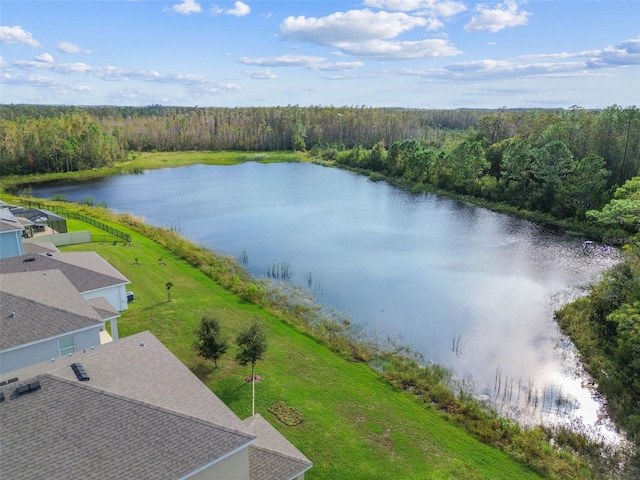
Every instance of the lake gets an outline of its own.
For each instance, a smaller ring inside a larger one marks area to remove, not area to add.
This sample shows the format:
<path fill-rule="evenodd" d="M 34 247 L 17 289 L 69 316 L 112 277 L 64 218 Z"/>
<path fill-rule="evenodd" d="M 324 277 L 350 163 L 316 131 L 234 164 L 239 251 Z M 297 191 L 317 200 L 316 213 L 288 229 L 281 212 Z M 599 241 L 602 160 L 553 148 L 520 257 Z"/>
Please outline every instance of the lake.
<path fill-rule="evenodd" d="M 503 414 L 540 422 L 580 422 L 598 435 L 613 436 L 611 423 L 601 416 L 601 402 L 590 388 L 572 344 L 560 333 L 552 312 L 581 294 L 617 261 L 616 254 L 597 247 L 585 253 L 582 238 L 546 229 L 532 223 L 429 194 L 414 194 L 346 171 L 302 163 L 261 164 L 252 162 L 233 166 L 199 165 L 105 178 L 95 181 L 33 188 L 32 195 L 42 197 L 64 194 L 67 200 L 80 201 L 90 196 L 113 210 L 143 217 L 147 223 L 176 229 L 196 243 L 243 260 L 254 276 L 286 276 L 288 281 L 310 291 L 318 303 L 348 317 L 374 335 L 395 337 L 433 361 L 448 366 L 483 399 L 496 401 Z"/>

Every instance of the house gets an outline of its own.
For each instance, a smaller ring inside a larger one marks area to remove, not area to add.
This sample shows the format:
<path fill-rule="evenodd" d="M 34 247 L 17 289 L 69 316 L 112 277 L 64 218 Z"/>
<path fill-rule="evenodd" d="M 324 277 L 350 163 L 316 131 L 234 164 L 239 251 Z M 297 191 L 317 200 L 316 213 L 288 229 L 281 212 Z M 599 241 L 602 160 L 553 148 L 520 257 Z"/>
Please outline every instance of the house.
<path fill-rule="evenodd" d="M 34 233 L 46 231 L 44 230 L 48 227 L 58 233 L 67 233 L 67 226 L 66 219 L 48 210 L 31 208 L 25 208 L 12 205 L 8 207 L 13 215 L 19 219 L 23 219 L 29 223 L 28 231 L 26 237 L 32 237 Z"/>
<path fill-rule="evenodd" d="M 83 349 L 87 349 L 118 338 L 118 318 L 128 305 L 126 286 L 131 282 L 95 252 L 60 252 L 54 245 L 46 243 L 22 243 L 20 224 L 7 208 L 1 208 L 3 222 L 2 247 L 3 254 L 0 259 L 0 372 L 5 372 Z M 107 333 L 107 321 L 111 334 Z"/>
<path fill-rule="evenodd" d="M 38 253 L 9 257 L 0 259 L 0 275 L 30 271 L 43 271 L 60 270 L 86 300 L 96 299 L 102 297 L 119 313 L 128 308 L 126 286 L 131 282 L 95 252 L 68 252 L 42 251 Z M 117 329 L 111 333 L 117 340 Z"/>
<path fill-rule="evenodd" d="M 242 421 L 187 368 L 148 331 L 113 342 L 0 375 L 0 411 L 2 418 L 0 477 L 15 479 L 39 478 L 72 480 L 96 478 L 151 480 L 198 479 L 249 480 L 303 480 L 305 473 L 313 464 L 259 414 Z"/>
<path fill-rule="evenodd" d="M 105 299 L 86 300 L 60 270 L 49 271 L 30 271 L 0 275 L 0 372 L 6 372 L 85 349 L 90 349 L 112 339 L 106 331 L 106 321 L 115 323 L 119 315 Z"/>
<path fill-rule="evenodd" d="M 14 216 L 8 208 L 0 208 L 0 258 L 24 255 L 22 237 L 25 229 L 21 222 Z"/>

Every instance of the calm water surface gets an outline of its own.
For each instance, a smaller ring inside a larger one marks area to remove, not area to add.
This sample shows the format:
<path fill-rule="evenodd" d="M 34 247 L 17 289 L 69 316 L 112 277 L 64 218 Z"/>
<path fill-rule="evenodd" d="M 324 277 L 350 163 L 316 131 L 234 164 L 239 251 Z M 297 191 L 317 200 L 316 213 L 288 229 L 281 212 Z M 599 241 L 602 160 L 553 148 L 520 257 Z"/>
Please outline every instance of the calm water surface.
<path fill-rule="evenodd" d="M 414 195 L 349 172 L 307 164 L 269 164 L 247 163 L 235 166 L 191 166 L 102 179 L 93 182 L 33 189 L 34 195 L 48 198 L 59 192 L 75 202 L 92 195 L 95 202 L 104 202 L 113 210 L 143 216 L 147 223 L 179 229 L 183 235 L 209 248 L 235 257 L 246 255 L 248 269 L 260 277 L 275 266 L 288 269 L 292 282 L 312 291 L 318 302 L 345 315 L 378 335 L 397 337 L 429 358 L 453 368 L 459 377 L 475 384 L 480 394 L 509 404 L 509 413 L 540 421 L 579 421 L 598 432 L 609 432 L 610 424 L 599 416 L 600 403 L 584 385 L 585 378 L 571 344 L 561 334 L 553 318 L 553 311 L 579 294 L 616 260 L 611 254 L 585 255 L 581 247 L 583 239 L 554 233 L 527 222 L 431 195 Z"/>

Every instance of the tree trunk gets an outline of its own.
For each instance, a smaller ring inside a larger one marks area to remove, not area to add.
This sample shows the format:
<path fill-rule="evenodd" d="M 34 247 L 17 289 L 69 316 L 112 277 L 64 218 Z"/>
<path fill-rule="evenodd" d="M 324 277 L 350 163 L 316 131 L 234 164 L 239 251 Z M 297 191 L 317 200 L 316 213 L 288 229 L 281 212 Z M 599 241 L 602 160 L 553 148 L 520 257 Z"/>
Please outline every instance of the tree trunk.
<path fill-rule="evenodd" d="M 255 368 L 255 364 L 252 363 L 252 416 L 255 415 L 255 372 L 254 374 Z"/>

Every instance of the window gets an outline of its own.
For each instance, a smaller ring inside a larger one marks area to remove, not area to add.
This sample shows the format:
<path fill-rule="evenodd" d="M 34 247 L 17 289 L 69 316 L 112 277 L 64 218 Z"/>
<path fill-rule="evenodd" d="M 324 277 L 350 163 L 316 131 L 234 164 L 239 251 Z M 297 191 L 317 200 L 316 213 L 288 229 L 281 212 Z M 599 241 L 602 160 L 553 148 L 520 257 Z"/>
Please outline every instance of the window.
<path fill-rule="evenodd" d="M 73 334 L 59 339 L 59 347 L 61 356 L 65 356 L 76 351 L 75 343 Z"/>

